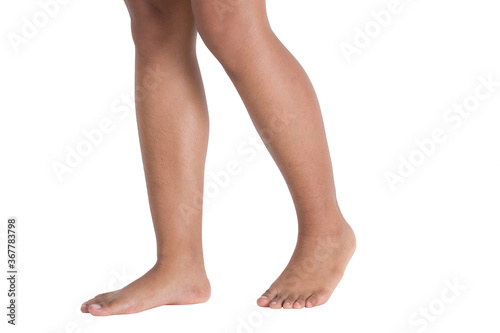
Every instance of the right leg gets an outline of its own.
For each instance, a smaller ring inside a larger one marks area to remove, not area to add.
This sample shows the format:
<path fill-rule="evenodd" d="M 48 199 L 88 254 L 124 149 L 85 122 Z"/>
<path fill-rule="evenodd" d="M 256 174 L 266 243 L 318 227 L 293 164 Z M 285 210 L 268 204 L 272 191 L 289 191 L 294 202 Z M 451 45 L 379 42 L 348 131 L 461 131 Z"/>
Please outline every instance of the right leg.
<path fill-rule="evenodd" d="M 268 21 L 265 0 L 192 0 L 197 29 L 208 47 L 221 63 L 240 94 L 253 122 L 284 177 L 295 205 L 299 227 L 296 248 L 289 263 L 283 272 L 258 301 L 259 306 L 275 308 L 298 308 L 318 306 L 326 302 L 336 288 L 355 249 L 355 235 L 343 217 L 337 203 L 330 155 L 319 103 L 312 85 L 305 71 L 274 34 Z"/>
<path fill-rule="evenodd" d="M 203 259 L 201 233 L 201 201 L 193 206 L 193 197 L 200 198 L 203 191 L 203 176 L 208 137 L 208 115 L 204 91 L 195 51 L 196 33 L 190 0 L 125 0 L 131 17 L 133 38 L 136 46 L 136 102 L 138 127 L 151 211 L 157 242 L 157 264 L 143 276 L 121 290 L 100 295 L 82 304 L 82 311 L 98 316 L 139 312 L 165 304 L 190 304 L 204 302 L 210 297 L 210 285 L 206 276 Z"/>

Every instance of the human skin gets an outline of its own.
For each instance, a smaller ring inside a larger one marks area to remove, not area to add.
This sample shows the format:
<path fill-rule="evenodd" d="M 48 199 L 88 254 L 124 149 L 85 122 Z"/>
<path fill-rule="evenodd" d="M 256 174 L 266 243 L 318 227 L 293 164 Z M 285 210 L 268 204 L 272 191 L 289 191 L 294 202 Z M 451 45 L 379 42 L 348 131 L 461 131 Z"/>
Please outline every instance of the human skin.
<path fill-rule="evenodd" d="M 136 48 L 136 104 L 138 128 L 151 212 L 157 241 L 157 261 L 153 268 L 140 278 L 122 289 L 99 295 L 83 304 L 82 311 L 97 316 L 135 313 L 162 305 L 203 303 L 210 298 L 210 284 L 206 275 L 203 259 L 201 227 L 202 220 L 201 199 L 192 201 L 203 192 L 204 167 L 208 140 L 208 114 L 204 90 L 195 51 L 197 32 L 222 65 L 237 89 L 257 130 L 284 177 L 295 205 L 299 227 L 296 248 L 288 265 L 280 276 L 256 302 L 261 307 L 296 309 L 321 305 L 329 299 L 340 280 L 356 246 L 354 233 L 343 217 L 337 202 L 329 150 L 318 100 L 306 73 L 271 30 L 267 17 L 265 0 L 125 0 L 131 17 L 132 34 Z"/>

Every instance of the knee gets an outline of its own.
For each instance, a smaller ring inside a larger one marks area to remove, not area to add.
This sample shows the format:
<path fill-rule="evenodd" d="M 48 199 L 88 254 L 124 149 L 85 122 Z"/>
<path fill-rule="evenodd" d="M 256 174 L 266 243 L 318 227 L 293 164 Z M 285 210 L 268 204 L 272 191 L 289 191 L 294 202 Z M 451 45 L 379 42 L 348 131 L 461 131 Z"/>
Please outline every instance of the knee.
<path fill-rule="evenodd" d="M 159 39 L 163 31 L 163 25 L 161 22 L 161 11 L 153 5 L 150 1 L 125 0 L 131 19 L 131 30 L 134 43 L 139 47 L 144 45 L 149 42 L 155 42 L 155 40 Z"/>
<path fill-rule="evenodd" d="M 146 49 L 150 50 L 168 42 L 170 40 L 180 40 L 180 37 L 194 39 L 196 34 L 194 25 L 194 21 L 190 7 L 179 5 L 179 3 L 186 3 L 186 1 L 171 1 L 169 0 L 161 2 L 156 0 L 125 0 L 131 19 L 131 28 L 133 40 L 137 49 Z"/>
<path fill-rule="evenodd" d="M 211 52 L 228 71 L 235 71 L 244 60 L 244 56 L 251 49 L 252 45 L 260 39 L 265 31 L 262 27 L 262 22 L 259 18 L 258 12 L 255 8 L 255 3 L 260 3 L 261 1 L 254 0 L 250 1 L 244 0 L 191 0 L 194 15 L 196 28 L 207 47 Z"/>
<path fill-rule="evenodd" d="M 231 14 L 232 5 L 229 4 L 238 0 L 192 0 L 192 8 L 195 18 L 196 27 L 207 48 L 217 56 L 223 54 L 226 50 L 225 46 L 229 43 L 228 39 L 232 34 L 230 30 L 231 28 Z"/>

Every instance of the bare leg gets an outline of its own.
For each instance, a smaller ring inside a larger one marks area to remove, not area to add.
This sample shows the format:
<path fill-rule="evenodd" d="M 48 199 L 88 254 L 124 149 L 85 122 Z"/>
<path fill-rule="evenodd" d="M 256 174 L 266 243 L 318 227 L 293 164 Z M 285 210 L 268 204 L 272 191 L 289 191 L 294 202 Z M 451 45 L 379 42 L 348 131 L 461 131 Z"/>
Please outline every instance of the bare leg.
<path fill-rule="evenodd" d="M 136 101 L 138 126 L 151 210 L 157 241 L 157 264 L 143 276 L 123 289 L 98 296 L 82 304 L 82 311 L 98 316 L 133 313 L 166 304 L 190 304 L 204 302 L 210 297 L 210 285 L 205 272 L 202 250 L 201 229 L 201 205 L 187 214 L 181 206 L 203 191 L 203 176 L 208 137 L 208 116 L 203 86 L 195 54 L 196 33 L 190 0 L 156 0 L 153 6 L 152 1 L 126 0 L 132 22 L 132 31 L 136 47 Z"/>
<path fill-rule="evenodd" d="M 257 302 L 261 306 L 275 308 L 297 308 L 317 306 L 326 302 L 339 282 L 355 249 L 355 237 L 353 231 L 344 219 L 337 204 L 331 162 L 320 108 L 313 88 L 304 70 L 273 33 L 268 22 L 264 0 L 191 0 L 198 30 L 205 43 L 222 64 L 235 85 L 245 104 L 253 122 L 282 173 L 287 183 L 295 204 L 299 225 L 298 243 L 290 262 L 283 273 L 271 286 Z"/>

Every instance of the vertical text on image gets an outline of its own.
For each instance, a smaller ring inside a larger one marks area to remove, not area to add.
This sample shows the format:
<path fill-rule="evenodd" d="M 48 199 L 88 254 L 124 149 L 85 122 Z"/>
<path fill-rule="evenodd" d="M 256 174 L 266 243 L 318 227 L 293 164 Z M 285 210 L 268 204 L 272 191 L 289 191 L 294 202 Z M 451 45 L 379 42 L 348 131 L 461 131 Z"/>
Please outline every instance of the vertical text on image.
<path fill-rule="evenodd" d="M 18 307 L 17 302 L 18 284 L 17 286 L 18 276 L 18 272 L 17 249 L 16 250 L 17 242 L 17 219 L 12 217 L 7 220 L 7 273 L 8 289 L 7 294 L 8 298 L 7 313 L 8 323 L 12 325 L 16 325 L 17 321 Z"/>

